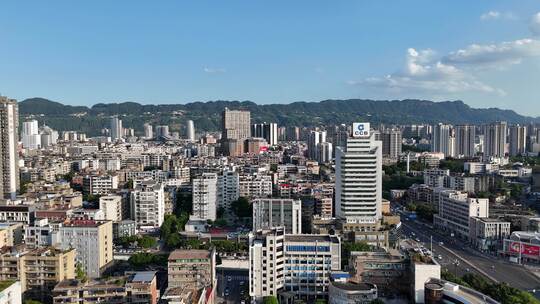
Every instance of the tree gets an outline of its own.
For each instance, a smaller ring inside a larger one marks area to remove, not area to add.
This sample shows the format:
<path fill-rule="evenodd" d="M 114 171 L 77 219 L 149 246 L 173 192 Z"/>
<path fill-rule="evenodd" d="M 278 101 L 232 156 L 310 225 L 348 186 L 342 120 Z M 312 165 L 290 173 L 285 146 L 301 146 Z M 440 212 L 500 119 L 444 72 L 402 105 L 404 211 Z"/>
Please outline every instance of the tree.
<path fill-rule="evenodd" d="M 169 248 L 179 248 L 182 243 L 182 240 L 179 234 L 177 233 L 176 233 L 168 236 L 165 240 L 165 245 Z"/>
<path fill-rule="evenodd" d="M 226 210 L 225 209 L 224 207 L 220 206 L 217 210 L 217 217 L 218 219 L 223 218 L 224 215 Z"/>
<path fill-rule="evenodd" d="M 263 298 L 263 304 L 279 304 L 278 299 L 274 296 L 267 296 Z"/>
<path fill-rule="evenodd" d="M 129 258 L 128 262 L 134 267 L 138 268 L 145 267 L 150 265 L 165 266 L 167 265 L 167 261 L 168 255 L 164 254 L 160 254 L 140 253 L 136 253 Z"/>
<path fill-rule="evenodd" d="M 83 282 L 86 282 L 87 278 L 86 274 L 81 264 L 79 262 L 76 266 L 76 279 Z"/>
<path fill-rule="evenodd" d="M 125 189 L 133 189 L 133 179 L 130 179 L 125 183 L 124 188 Z"/>
<path fill-rule="evenodd" d="M 371 246 L 364 241 L 359 241 L 361 242 L 343 242 L 341 246 L 342 256 L 342 268 L 345 268 L 348 264 L 350 256 L 350 253 L 354 251 L 373 251 L 372 246 Z"/>
<path fill-rule="evenodd" d="M 42 304 L 42 302 L 36 300 L 28 299 L 29 300 L 26 300 L 22 303 L 25 304 Z"/>
<path fill-rule="evenodd" d="M 151 248 L 156 246 L 157 242 L 155 238 L 148 236 L 143 236 L 137 240 L 138 246 L 142 247 L 143 248 Z"/>
<path fill-rule="evenodd" d="M 231 203 L 231 208 L 234 214 L 239 218 L 243 218 L 252 217 L 252 206 L 248 200 L 248 199 L 244 197 L 241 197 Z"/>
<path fill-rule="evenodd" d="M 214 226 L 219 227 L 223 227 L 228 225 L 227 219 L 226 221 L 224 218 L 219 218 L 214 221 Z"/>

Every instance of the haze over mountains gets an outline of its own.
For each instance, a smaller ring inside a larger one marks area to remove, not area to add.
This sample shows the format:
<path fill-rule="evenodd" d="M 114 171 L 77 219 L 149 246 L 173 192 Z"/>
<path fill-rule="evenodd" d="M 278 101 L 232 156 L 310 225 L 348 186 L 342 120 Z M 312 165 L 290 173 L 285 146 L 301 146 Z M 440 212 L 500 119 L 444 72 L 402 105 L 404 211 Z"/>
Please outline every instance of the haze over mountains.
<path fill-rule="evenodd" d="M 66 105 L 43 98 L 31 98 L 19 102 L 19 110 L 22 117 L 34 117 L 40 121 L 58 130 L 79 130 L 95 136 L 103 128 L 108 126 L 108 116 L 113 115 L 121 115 L 125 126 L 141 130 L 144 121 L 156 124 L 169 124 L 173 130 L 180 129 L 187 119 L 193 119 L 197 129 L 207 131 L 219 130 L 221 112 L 226 106 L 232 109 L 241 108 L 251 111 L 253 122 L 276 122 L 281 126 L 295 125 L 300 126 L 312 126 L 348 123 L 355 121 L 368 121 L 375 124 L 382 123 L 390 124 L 433 123 L 443 122 L 454 124 L 480 124 L 503 120 L 512 123 L 523 123 L 540 122 L 540 117 L 531 117 L 520 115 L 513 111 L 494 108 L 479 109 L 470 107 L 461 101 L 452 101 L 436 102 L 425 100 L 369 100 L 365 99 L 325 100 L 318 102 L 296 102 L 288 104 L 267 104 L 261 105 L 248 101 L 221 101 L 195 102 L 184 104 L 172 104 L 144 105 L 134 102 L 111 103 L 107 104 L 99 103 L 90 107 Z M 86 115 L 74 115 L 84 113 Z"/>

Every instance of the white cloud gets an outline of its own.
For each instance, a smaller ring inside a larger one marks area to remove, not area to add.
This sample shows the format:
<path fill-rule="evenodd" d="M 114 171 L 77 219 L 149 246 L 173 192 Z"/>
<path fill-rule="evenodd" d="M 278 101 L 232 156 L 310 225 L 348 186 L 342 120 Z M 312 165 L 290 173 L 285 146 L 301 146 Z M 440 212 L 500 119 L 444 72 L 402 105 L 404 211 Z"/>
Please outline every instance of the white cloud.
<path fill-rule="evenodd" d="M 504 95 L 504 91 L 490 86 L 482 82 L 464 71 L 453 65 L 447 64 L 435 59 L 435 52 L 430 49 L 418 51 L 410 47 L 407 51 L 405 67 L 401 71 L 382 77 L 371 77 L 358 81 L 348 81 L 349 84 L 372 87 L 397 92 L 408 92 L 413 91 L 418 92 L 441 93 L 455 93 L 471 91 Z"/>
<path fill-rule="evenodd" d="M 203 71 L 206 73 L 212 74 L 225 73 L 226 71 L 226 69 L 222 68 L 205 67 L 204 67 Z"/>
<path fill-rule="evenodd" d="M 501 68 L 508 65 L 521 63 L 524 59 L 534 57 L 540 57 L 540 41 L 533 39 L 521 39 L 516 41 L 503 42 L 495 44 L 487 44 L 483 45 L 479 44 L 473 44 L 463 49 L 451 53 L 442 59 L 444 63 L 456 65 L 467 65 L 481 68 L 490 67 Z"/>
<path fill-rule="evenodd" d="M 482 14 L 480 17 L 481 20 L 486 20 L 497 19 L 501 17 L 501 13 L 497 11 L 489 11 L 489 12 Z"/>
<path fill-rule="evenodd" d="M 532 16 L 529 26 L 529 28 L 534 35 L 540 35 L 540 12 L 539 12 Z"/>
<path fill-rule="evenodd" d="M 510 12 L 509 12 L 489 11 L 481 15 L 480 18 L 482 21 L 495 20 L 505 19 L 506 20 L 513 20 L 517 19 L 516 15 L 511 12 Z"/>

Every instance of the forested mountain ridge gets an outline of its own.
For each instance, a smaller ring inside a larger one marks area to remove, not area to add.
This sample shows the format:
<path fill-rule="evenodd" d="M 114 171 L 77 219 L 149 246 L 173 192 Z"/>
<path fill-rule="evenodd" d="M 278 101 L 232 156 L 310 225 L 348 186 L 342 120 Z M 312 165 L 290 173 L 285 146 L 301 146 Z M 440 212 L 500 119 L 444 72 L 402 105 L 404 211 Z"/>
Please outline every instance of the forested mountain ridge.
<path fill-rule="evenodd" d="M 125 126 L 141 130 L 144 122 L 156 124 L 170 124 L 172 130 L 179 130 L 188 118 L 194 120 L 197 129 L 208 131 L 219 130 L 221 114 L 224 108 L 250 110 L 253 122 L 276 122 L 280 125 L 315 126 L 349 123 L 356 121 L 368 121 L 374 124 L 384 123 L 389 124 L 430 123 L 442 122 L 455 124 L 468 123 L 479 124 L 502 120 L 514 123 L 540 122 L 540 118 L 522 116 L 511 110 L 503 110 L 496 108 L 479 109 L 470 107 L 461 101 L 452 101 L 436 102 L 425 100 L 369 100 L 365 99 L 327 100 L 316 102 L 295 102 L 288 104 L 269 104 L 261 105 L 248 101 L 221 101 L 195 102 L 184 104 L 167 104 L 145 105 L 134 102 L 110 103 L 99 103 L 90 107 L 65 105 L 42 98 L 31 98 L 19 102 L 19 110 L 22 118 L 33 117 L 59 130 L 80 130 L 94 136 L 103 128 L 108 126 L 108 117 L 112 115 L 121 115 Z"/>

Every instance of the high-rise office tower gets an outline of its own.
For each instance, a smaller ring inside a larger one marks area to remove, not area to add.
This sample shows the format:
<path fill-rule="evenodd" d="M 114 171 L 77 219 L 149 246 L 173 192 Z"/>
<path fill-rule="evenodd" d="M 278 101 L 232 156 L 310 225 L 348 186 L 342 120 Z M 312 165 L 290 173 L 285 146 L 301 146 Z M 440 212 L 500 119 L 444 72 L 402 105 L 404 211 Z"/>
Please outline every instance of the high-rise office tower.
<path fill-rule="evenodd" d="M 41 136 L 39 133 L 38 120 L 23 121 L 21 139 L 22 139 L 23 147 L 27 149 L 39 149 L 41 146 Z"/>
<path fill-rule="evenodd" d="M 352 135 L 347 139 L 346 146 L 336 148 L 336 152 L 335 171 L 336 181 L 335 185 L 336 191 L 335 199 L 336 203 L 336 216 L 344 220 L 348 223 L 369 224 L 375 223 L 381 218 L 382 196 L 382 143 L 375 140 L 370 131 L 370 123 L 354 123 Z"/>
<path fill-rule="evenodd" d="M 192 120 L 188 120 L 186 126 L 186 139 L 191 142 L 194 142 L 195 140 L 195 130 L 194 123 Z"/>
<path fill-rule="evenodd" d="M 147 123 L 145 123 L 143 127 L 144 127 L 144 137 L 147 139 L 152 139 L 153 137 L 153 128 L 151 124 Z"/>
<path fill-rule="evenodd" d="M 237 154 L 243 146 L 246 139 L 250 137 L 251 133 L 250 116 L 250 112 L 242 110 L 230 110 L 226 107 L 222 114 L 222 150 L 225 155 L 239 156 Z"/>
<path fill-rule="evenodd" d="M 476 131 L 475 126 L 471 125 L 459 125 L 455 127 L 456 149 L 456 156 L 461 157 L 469 158 L 475 156 L 475 143 Z"/>
<path fill-rule="evenodd" d="M 484 143 L 483 148 L 484 157 L 496 157 L 500 158 L 505 157 L 505 151 L 507 131 L 507 122 L 498 122 L 483 126 L 484 139 Z"/>
<path fill-rule="evenodd" d="M 251 127 L 251 137 L 262 138 L 263 138 L 263 132 L 264 124 L 252 124 Z"/>
<path fill-rule="evenodd" d="M 268 144 L 269 146 L 277 145 L 278 139 L 278 128 L 276 123 L 264 123 L 260 124 L 253 124 L 251 127 L 251 136 L 253 137 L 264 138 Z"/>
<path fill-rule="evenodd" d="M 431 152 L 438 152 L 442 153 L 446 156 L 452 156 L 451 144 L 450 140 L 451 134 L 451 125 L 439 123 L 439 124 L 433 126 L 433 130 L 431 144 Z"/>
<path fill-rule="evenodd" d="M 381 132 L 382 148 L 382 152 L 384 156 L 396 159 L 399 157 L 402 152 L 402 135 L 401 130 L 397 129 L 386 129 Z"/>
<path fill-rule="evenodd" d="M 117 116 L 113 116 L 110 120 L 110 130 L 111 138 L 114 140 L 121 139 L 123 135 L 122 119 L 121 121 Z"/>
<path fill-rule="evenodd" d="M 277 123 L 267 123 L 269 124 L 265 124 L 263 132 L 264 137 L 269 145 L 272 146 L 277 145 L 278 141 L 278 128 Z"/>
<path fill-rule="evenodd" d="M 310 132 L 307 145 L 308 145 L 308 157 L 311 159 L 317 159 L 319 152 L 318 154 L 319 144 L 325 142 L 326 142 L 326 131 L 316 131 L 316 130 Z"/>
<path fill-rule="evenodd" d="M 525 153 L 526 151 L 527 127 L 518 125 L 510 126 L 509 149 L 510 156 L 515 156 L 520 155 Z"/>
<path fill-rule="evenodd" d="M 231 139 L 244 140 L 250 137 L 250 112 L 242 110 L 230 110 L 226 107 L 222 114 L 222 139 Z"/>
<path fill-rule="evenodd" d="M 15 199 L 17 191 L 19 188 L 19 173 L 17 148 L 18 140 L 18 106 L 16 100 L 1 96 L 0 97 L 0 150 L 1 154 L 0 161 L 0 192 L 4 198 L 8 198 Z"/>

